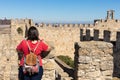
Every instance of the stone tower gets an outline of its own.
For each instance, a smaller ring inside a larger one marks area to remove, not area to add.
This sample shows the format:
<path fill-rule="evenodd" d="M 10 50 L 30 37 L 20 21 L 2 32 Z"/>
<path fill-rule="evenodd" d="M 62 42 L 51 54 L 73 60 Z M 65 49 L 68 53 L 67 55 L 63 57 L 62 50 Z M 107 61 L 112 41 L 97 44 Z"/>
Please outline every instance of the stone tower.
<path fill-rule="evenodd" d="M 108 10 L 110 11 L 107 11 L 107 19 L 114 19 L 114 12 L 116 11 L 112 10 Z"/>

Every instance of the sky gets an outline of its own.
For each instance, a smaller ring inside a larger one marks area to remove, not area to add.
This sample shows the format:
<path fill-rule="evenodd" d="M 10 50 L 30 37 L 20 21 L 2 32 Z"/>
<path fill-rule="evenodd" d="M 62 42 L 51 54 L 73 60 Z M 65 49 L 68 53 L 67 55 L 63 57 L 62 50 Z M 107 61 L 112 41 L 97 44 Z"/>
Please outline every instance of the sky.
<path fill-rule="evenodd" d="M 14 18 L 23 19 L 28 18 L 33 19 L 34 22 L 38 22 L 55 23 L 74 23 L 87 22 L 94 21 L 94 19 L 105 19 L 107 15 L 107 11 L 110 10 L 115 10 L 115 19 L 120 19 L 120 0 L 0 0 L 0 19 L 5 19 L 3 18 L 12 19 L 16 19 Z"/>

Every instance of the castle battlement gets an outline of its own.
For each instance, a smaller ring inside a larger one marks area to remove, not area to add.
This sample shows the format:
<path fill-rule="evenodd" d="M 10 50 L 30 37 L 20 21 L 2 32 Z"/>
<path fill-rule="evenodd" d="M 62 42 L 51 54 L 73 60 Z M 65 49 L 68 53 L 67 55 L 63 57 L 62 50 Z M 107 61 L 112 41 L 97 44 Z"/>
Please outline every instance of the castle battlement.
<path fill-rule="evenodd" d="M 97 41 L 101 41 L 113 43 L 117 51 L 118 50 L 120 49 L 120 30 L 117 31 L 113 30 L 109 30 L 97 29 L 80 29 L 80 41 L 94 41 L 92 40 Z"/>
<path fill-rule="evenodd" d="M 60 24 L 52 24 L 42 23 L 38 24 L 33 22 L 32 19 L 10 19 L 0 20 L 0 27 L 1 25 L 0 32 L 0 47 L 0 53 L 1 51 L 0 57 L 0 61 L 2 65 L 0 67 L 1 73 L 0 78 L 4 80 L 9 80 L 9 79 L 13 80 L 17 80 L 18 71 L 17 56 L 18 56 L 15 49 L 16 46 L 21 40 L 25 38 L 28 28 L 33 25 L 37 28 L 40 34 L 40 39 L 43 39 L 49 42 L 54 45 L 55 49 L 52 55 L 57 56 L 62 55 L 69 56 L 73 59 L 79 58 L 75 61 L 77 66 L 78 65 L 75 69 L 78 73 L 79 75 L 76 74 L 76 79 L 73 80 L 77 80 L 77 78 L 82 79 L 84 79 L 78 76 L 81 76 L 85 78 L 88 77 L 89 80 L 90 76 L 94 77 L 91 80 L 95 79 L 104 80 L 102 77 L 105 76 L 105 80 L 106 79 L 113 80 L 111 79 L 112 74 L 111 76 L 112 71 L 114 71 L 112 66 L 113 58 L 114 56 L 114 59 L 118 57 L 119 56 L 119 52 L 117 56 L 116 54 L 117 52 L 112 53 L 116 56 L 111 55 L 113 49 L 112 48 L 111 44 L 109 45 L 108 43 L 112 43 L 114 48 L 115 48 L 114 51 L 119 51 L 120 47 L 120 20 L 114 19 L 113 14 L 110 10 L 110 14 L 108 11 L 108 15 L 106 19 L 99 19 L 95 20 L 93 24 Z M 58 68 L 54 68 L 54 65 L 51 65 L 50 64 L 54 64 L 53 60 L 46 62 L 47 64 L 46 68 L 44 69 L 48 69 L 45 73 L 44 78 L 48 79 L 48 77 L 52 78 L 51 80 L 56 77 L 56 73 L 55 69 L 59 69 Z M 65 77 L 64 79 L 70 76 L 62 74 L 64 71 L 60 72 L 57 72 L 60 78 Z M 74 46 L 75 42 L 80 42 L 80 45 L 77 46 L 81 47 L 81 50 L 76 49 L 75 51 L 76 46 Z M 115 65 L 118 65 L 119 59 L 115 61 Z M 110 64 L 111 67 L 108 67 L 107 63 L 111 63 Z M 88 56 L 94 53 L 92 57 Z M 74 53 L 78 52 L 79 51 L 79 55 Z M 86 71 L 89 70 L 88 72 L 84 72 L 86 67 Z M 50 66 L 50 70 L 47 66 Z M 90 59 L 91 61 L 89 65 L 89 63 Z M 91 42 L 91 41 L 95 41 L 96 42 Z M 96 44 L 97 42 L 97 46 L 96 48 Z M 92 73 L 91 75 L 91 71 L 93 71 Z M 110 77 L 110 79 L 106 77 Z M 88 66 L 85 65 L 88 64 Z M 49 76 L 51 75 L 52 77 Z"/>
<path fill-rule="evenodd" d="M 55 28 L 60 27 L 93 27 L 95 25 L 93 24 L 50 24 L 40 23 L 42 24 L 37 24 L 36 27 L 57 27 Z"/>

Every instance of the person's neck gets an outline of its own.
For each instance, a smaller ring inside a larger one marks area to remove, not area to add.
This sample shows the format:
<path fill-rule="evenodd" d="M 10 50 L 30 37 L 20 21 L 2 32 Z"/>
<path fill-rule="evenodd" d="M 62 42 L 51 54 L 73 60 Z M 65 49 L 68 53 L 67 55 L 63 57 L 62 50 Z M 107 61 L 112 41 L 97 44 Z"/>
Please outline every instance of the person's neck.
<path fill-rule="evenodd" d="M 33 44 L 36 44 L 37 42 L 37 40 L 32 41 Z"/>

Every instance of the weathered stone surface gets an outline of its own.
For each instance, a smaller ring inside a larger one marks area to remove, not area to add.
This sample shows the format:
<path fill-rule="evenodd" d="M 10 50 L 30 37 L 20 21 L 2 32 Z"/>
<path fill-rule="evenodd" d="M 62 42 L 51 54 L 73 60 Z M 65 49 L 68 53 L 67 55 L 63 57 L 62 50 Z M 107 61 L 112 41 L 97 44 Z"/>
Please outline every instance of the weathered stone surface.
<path fill-rule="evenodd" d="M 43 64 L 44 69 L 51 69 L 51 70 L 55 68 L 54 62 L 52 60 L 48 59 L 49 60 L 45 59 L 43 61 L 44 66 Z"/>
<path fill-rule="evenodd" d="M 77 66 L 75 66 L 76 70 L 75 72 L 77 76 L 75 76 L 79 79 L 78 80 L 87 80 L 85 79 L 92 80 L 112 80 L 113 66 L 113 58 L 112 54 L 113 54 L 112 48 L 113 48 L 112 44 L 106 42 L 94 41 L 91 41 L 87 42 L 82 42 L 78 43 L 79 48 L 78 53 L 74 54 L 78 57 L 74 57 L 77 58 L 74 60 L 78 59 L 78 63 L 74 64 Z M 74 79 L 76 80 L 78 79 Z"/>
<path fill-rule="evenodd" d="M 86 38 L 88 39 L 85 40 L 90 40 L 94 35 L 96 41 L 97 40 L 103 40 L 108 41 L 109 38 L 111 42 L 112 41 L 115 41 L 116 50 L 119 50 L 120 48 L 120 41 L 118 31 L 120 31 L 120 20 L 110 19 L 108 20 L 101 20 L 97 21 L 94 25 L 92 24 L 89 25 L 85 24 L 79 24 L 79 27 L 76 23 L 75 25 L 71 24 L 68 26 L 66 23 L 63 27 L 63 24 L 59 24 L 60 27 L 56 27 L 51 25 L 53 24 L 49 24 L 47 27 L 47 24 L 44 24 L 43 27 L 40 27 L 42 25 L 38 25 L 39 27 L 37 27 L 40 33 L 40 38 L 42 38 L 47 41 L 51 41 L 54 43 L 50 43 L 55 46 L 55 51 L 53 51 L 49 57 L 51 57 L 59 55 L 67 55 L 73 58 L 74 56 L 74 43 L 79 41 L 82 38 L 84 42 L 84 38 Z M 5 29 L 0 29 L 0 79 L 3 80 L 7 80 L 11 79 L 16 80 L 17 76 L 16 75 L 18 71 L 17 72 L 18 57 L 16 52 L 15 49 L 17 45 L 25 36 L 25 26 L 29 27 L 33 25 L 35 26 L 31 19 L 29 22 L 29 19 L 19 19 L 21 20 L 15 19 L 15 20 L 11 20 L 11 25 L 8 25 L 9 27 Z M 81 56 L 81 58 L 79 58 L 77 63 L 82 63 L 83 66 L 80 64 L 78 69 L 80 70 L 81 69 L 85 70 L 84 73 L 85 74 L 88 72 L 92 71 L 92 72 L 102 70 L 104 75 L 108 75 L 109 71 L 107 73 L 106 69 L 113 69 L 112 68 L 112 63 L 110 62 L 111 63 L 108 62 L 113 60 L 112 54 L 113 48 L 112 50 L 112 45 L 108 43 L 98 43 L 96 42 L 95 44 L 87 42 L 87 44 L 81 44 L 79 45 L 83 48 L 78 49 L 80 50 L 80 52 L 79 56 Z M 54 76 L 54 70 L 52 67 L 54 67 L 54 65 L 48 66 L 53 62 L 48 62 L 48 65 L 46 62 L 45 69 L 49 71 L 45 73 L 47 78 L 44 77 L 44 79 L 48 80 L 48 74 L 50 74 L 50 76 Z M 109 79 L 111 80 L 111 78 L 104 76 L 96 78 L 90 78 L 86 77 L 86 79 L 84 74 L 84 78 L 78 78 L 78 80 L 102 80 Z M 106 30 L 110 31 L 111 35 L 112 36 L 107 36 L 106 40 L 105 38 L 104 40 L 104 30 Z M 118 58 L 114 60 L 115 64 L 118 65 L 117 63 L 119 63 L 119 55 L 114 55 L 114 58 Z M 18 27 L 22 28 L 23 32 L 23 34 L 18 34 L 17 29 Z M 59 73 L 64 73 L 64 71 L 60 70 L 55 72 Z M 93 35 L 94 29 L 98 30 L 98 32 L 94 34 Z M 108 63 L 109 68 L 107 68 L 107 65 L 103 65 L 107 63 L 107 61 Z M 86 31 L 89 37 L 85 36 L 86 35 Z M 83 74 L 81 73 L 83 72 L 79 71 L 80 74 L 77 75 Z M 80 27 L 81 28 L 83 32 L 80 31 Z M 55 79 L 49 78 L 49 79 L 53 80 Z M 11 66 L 15 66 L 12 68 Z M 81 34 L 82 36 L 82 37 L 80 36 Z M 13 69 L 15 67 L 14 71 Z M 117 34 L 117 39 L 116 37 Z M 89 34 L 88 32 L 89 30 Z"/>
<path fill-rule="evenodd" d="M 100 67 L 101 71 L 110 70 L 114 69 L 113 68 L 113 61 L 112 63 L 109 59 L 109 61 L 107 60 L 105 61 L 101 61 L 100 63 Z"/>

